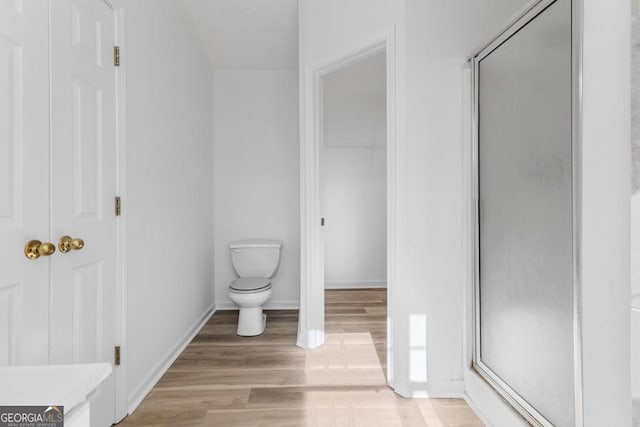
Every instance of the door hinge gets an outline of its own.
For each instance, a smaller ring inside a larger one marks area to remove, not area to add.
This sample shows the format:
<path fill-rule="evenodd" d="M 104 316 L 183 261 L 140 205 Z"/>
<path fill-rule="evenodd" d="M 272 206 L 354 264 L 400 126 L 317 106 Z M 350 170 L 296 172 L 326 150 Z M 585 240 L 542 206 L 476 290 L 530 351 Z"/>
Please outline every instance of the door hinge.
<path fill-rule="evenodd" d="M 121 362 L 121 347 L 119 346 L 115 346 L 114 349 L 114 362 L 115 366 L 120 366 Z"/>
<path fill-rule="evenodd" d="M 114 66 L 120 66 L 120 50 L 119 46 L 114 46 L 113 54 L 113 58 Z"/>
<path fill-rule="evenodd" d="M 321 217 L 321 226 L 324 226 L 325 224 L 325 218 L 323 217 Z"/>
<path fill-rule="evenodd" d="M 121 214 L 121 200 L 120 196 L 116 196 L 115 199 L 115 214 L 116 216 L 120 216 Z"/>

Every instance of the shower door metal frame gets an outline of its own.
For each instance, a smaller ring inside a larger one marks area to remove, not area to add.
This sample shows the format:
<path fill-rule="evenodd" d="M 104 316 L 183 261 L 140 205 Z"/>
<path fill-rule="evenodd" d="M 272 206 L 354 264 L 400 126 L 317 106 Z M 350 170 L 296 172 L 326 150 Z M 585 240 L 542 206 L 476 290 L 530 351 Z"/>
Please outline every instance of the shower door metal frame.
<path fill-rule="evenodd" d="M 472 369 L 494 389 L 531 424 L 535 426 L 554 427 L 549 421 L 486 365 L 481 361 L 480 306 L 480 254 L 479 239 L 480 235 L 479 210 L 479 160 L 478 155 L 479 145 L 479 66 L 481 61 L 547 9 L 559 0 L 535 0 L 495 38 L 479 50 L 469 59 L 472 71 L 472 123 L 471 153 L 472 157 L 473 261 L 472 277 L 473 283 L 473 330 Z M 571 87 L 572 122 L 571 127 L 572 223 L 573 331 L 575 424 L 579 427 L 583 426 L 582 347 L 580 257 L 580 202 L 581 153 L 582 105 L 582 70 L 583 0 L 571 0 Z"/>

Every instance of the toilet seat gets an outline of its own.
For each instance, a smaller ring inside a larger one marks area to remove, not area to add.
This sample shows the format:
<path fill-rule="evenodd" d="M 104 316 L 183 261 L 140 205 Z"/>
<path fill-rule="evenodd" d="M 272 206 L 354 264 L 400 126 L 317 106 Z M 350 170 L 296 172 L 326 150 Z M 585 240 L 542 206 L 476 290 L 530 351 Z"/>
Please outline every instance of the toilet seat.
<path fill-rule="evenodd" d="M 238 278 L 232 282 L 229 286 L 229 290 L 233 292 L 242 293 L 255 293 L 265 291 L 271 288 L 271 282 L 269 278 Z"/>

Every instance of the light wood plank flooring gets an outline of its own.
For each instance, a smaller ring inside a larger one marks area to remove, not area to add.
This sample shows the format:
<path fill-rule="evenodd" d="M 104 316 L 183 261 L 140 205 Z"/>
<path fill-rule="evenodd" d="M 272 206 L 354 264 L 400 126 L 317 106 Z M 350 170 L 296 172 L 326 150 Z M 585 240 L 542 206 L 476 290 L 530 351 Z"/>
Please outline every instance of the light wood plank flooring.
<path fill-rule="evenodd" d="M 369 289 L 365 290 L 326 290 L 326 343 L 320 349 L 306 350 L 296 347 L 297 311 L 269 311 L 266 332 L 261 337 L 242 338 L 235 335 L 238 311 L 219 311 L 211 318 L 133 414 L 119 424 L 125 426 L 269 426 L 384 426 L 483 426 L 481 422 L 463 400 L 453 399 L 406 399 L 396 395 L 385 383 L 386 289 Z"/>

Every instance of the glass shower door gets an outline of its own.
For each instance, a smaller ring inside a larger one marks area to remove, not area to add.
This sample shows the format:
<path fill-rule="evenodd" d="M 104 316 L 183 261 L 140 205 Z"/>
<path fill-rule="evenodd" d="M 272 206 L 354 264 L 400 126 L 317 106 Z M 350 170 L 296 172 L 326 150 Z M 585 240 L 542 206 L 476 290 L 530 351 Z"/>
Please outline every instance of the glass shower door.
<path fill-rule="evenodd" d="M 573 248 L 572 163 L 572 67 L 571 0 L 546 1 L 534 14 L 522 20 L 475 58 L 478 210 L 476 308 L 476 369 L 534 423 L 541 425 L 575 426 L 574 377 Z"/>

